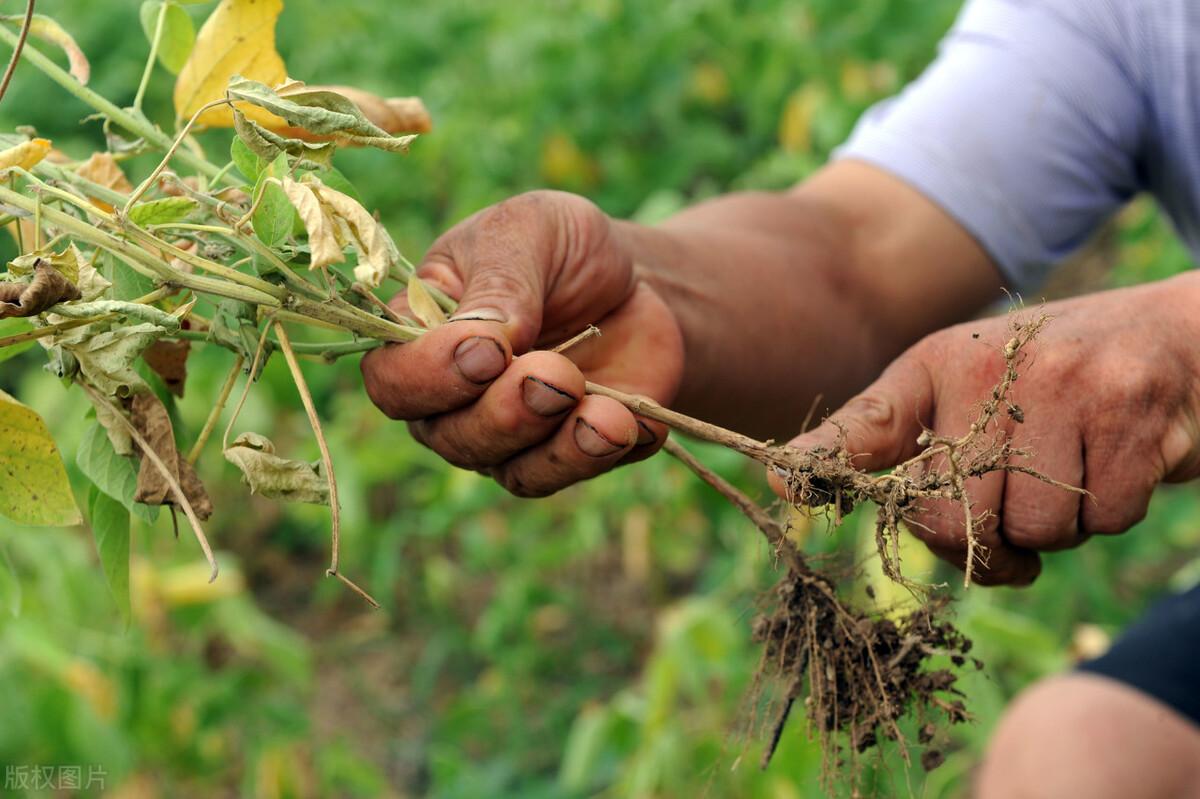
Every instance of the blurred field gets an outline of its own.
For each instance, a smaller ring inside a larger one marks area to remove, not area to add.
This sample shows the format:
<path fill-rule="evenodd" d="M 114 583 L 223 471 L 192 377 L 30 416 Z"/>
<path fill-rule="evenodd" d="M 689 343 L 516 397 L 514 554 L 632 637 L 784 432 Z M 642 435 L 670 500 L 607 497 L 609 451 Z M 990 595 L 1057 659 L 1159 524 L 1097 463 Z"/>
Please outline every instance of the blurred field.
<path fill-rule="evenodd" d="M 774 573 L 768 552 L 742 517 L 673 464 L 657 458 L 544 501 L 516 501 L 482 478 L 445 467 L 374 410 L 361 391 L 356 363 L 308 371 L 334 450 L 344 507 L 344 564 L 386 607 L 372 613 L 323 575 L 328 517 L 319 507 L 282 507 L 250 498 L 213 447 L 200 466 L 218 505 L 209 529 L 226 571 L 212 588 L 191 540 L 174 541 L 168 517 L 134 533 L 134 623 L 124 629 L 104 582 L 88 530 L 0 530 L 0 766 L 74 764 L 103 769 L 110 795 L 126 797 L 224 796 L 645 797 L 806 797 L 819 795 L 820 756 L 794 722 L 768 772 L 757 771 L 758 743 L 743 736 L 755 710 L 747 689 L 759 654 L 749 640 L 749 619 Z M 514 192 L 548 186 L 584 193 L 612 214 L 654 221 L 691 202 L 735 188 L 785 188 L 819 166 L 869 103 L 898 89 L 926 63 L 960 3 L 950 0 L 758 0 L 471 2 L 467 1 L 288 0 L 279 46 L 296 78 L 424 97 L 436 124 L 404 160 L 373 151 L 338 154 L 339 165 L 413 258 L 447 225 Z M 959 619 L 989 667 L 964 680 L 977 723 L 946 733 L 947 764 L 931 775 L 905 770 L 896 756 L 866 762 L 866 795 L 962 796 L 973 764 L 1006 701 L 1031 680 L 1069 666 L 1079 652 L 1118 630 L 1166 587 L 1200 579 L 1200 495 L 1186 487 L 1161 491 L 1147 520 L 1133 532 L 1050 558 L 1039 584 L 1029 590 L 973 590 L 958 604 Z M 134 3 L 43 1 L 38 7 L 71 29 L 93 61 L 93 86 L 122 105 L 131 103 L 146 53 Z M 1117 267 L 1086 270 L 1066 289 L 1163 277 L 1188 265 L 1153 208 L 1142 202 L 1129 209 L 1091 260 Z M 0 130 L 28 123 L 80 158 L 104 143 L 97 123 L 77 124 L 88 110 L 24 65 L 0 108 Z M 84 427 L 84 401 L 42 372 L 32 350 L 0 366 L 0 384 L 48 418 L 69 464 Z M 268 431 L 281 448 L 317 457 L 283 363 L 272 363 L 243 416 L 244 428 Z M 197 352 L 176 426 L 195 434 L 228 367 L 224 352 Z M 867 553 L 870 519 L 853 518 L 835 533 L 816 522 L 805 533 L 809 550 Z M 729 454 L 704 449 L 706 461 L 759 497 L 766 492 L 761 476 Z M 158 70 L 146 110 L 170 128 L 170 76 Z M 915 546 L 905 556 L 910 576 L 936 581 L 949 577 Z M 224 152 L 229 140 L 219 131 L 202 139 L 212 153 Z M 876 580 L 884 603 L 904 598 Z M 199 20 L 212 4 L 186 6 Z"/>

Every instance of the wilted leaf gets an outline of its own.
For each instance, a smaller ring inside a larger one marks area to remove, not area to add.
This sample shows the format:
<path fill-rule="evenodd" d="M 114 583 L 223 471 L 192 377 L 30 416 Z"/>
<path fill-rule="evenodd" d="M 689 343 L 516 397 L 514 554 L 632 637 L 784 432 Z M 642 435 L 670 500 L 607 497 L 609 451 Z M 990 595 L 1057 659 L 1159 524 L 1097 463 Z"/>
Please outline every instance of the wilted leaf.
<path fill-rule="evenodd" d="M 399 261 L 399 252 L 386 230 L 358 201 L 314 180 L 316 194 L 327 214 L 337 222 L 341 239 L 348 242 L 358 254 L 358 265 L 354 268 L 355 279 L 372 288 L 378 287 L 386 277 L 391 267 Z"/>
<path fill-rule="evenodd" d="M 158 49 L 158 57 L 163 66 L 173 74 L 178 74 L 188 60 L 195 42 L 196 35 L 192 18 L 182 7 L 171 0 L 167 0 Z M 139 15 L 142 27 L 149 42 L 153 42 L 160 13 L 163 13 L 164 3 L 160 0 L 147 0 L 142 4 Z"/>
<path fill-rule="evenodd" d="M 163 381 L 169 392 L 178 397 L 183 397 L 187 375 L 187 361 L 191 346 L 188 340 L 174 341 L 159 340 L 150 345 L 142 354 L 143 360 Z"/>
<path fill-rule="evenodd" d="M 146 385 L 132 367 L 134 360 L 148 347 L 166 332 L 164 328 L 150 323 L 142 323 L 136 325 L 119 327 L 109 331 L 92 335 L 78 342 L 65 343 L 64 347 L 78 360 L 80 369 L 91 384 L 108 396 L 127 397 Z"/>
<path fill-rule="evenodd" d="M 0 319 L 0 338 L 11 336 L 31 331 L 33 327 L 26 320 L 17 318 Z M 0 348 L 0 363 L 18 355 L 33 346 L 36 342 L 32 340 L 21 343 Z"/>
<path fill-rule="evenodd" d="M 123 619 L 127 621 L 130 615 L 129 567 L 130 563 L 130 511 L 93 485 L 89 487 L 88 515 L 102 569 L 111 592 Z"/>
<path fill-rule="evenodd" d="M 158 224 L 166 224 L 178 221 L 189 215 L 197 206 L 197 202 L 189 197 L 168 197 L 159 199 L 138 203 L 128 210 L 128 219 L 135 224 L 143 227 Z"/>
<path fill-rule="evenodd" d="M 200 29 L 190 57 L 180 72 L 175 86 L 174 103 L 177 116 L 188 119 L 206 104 L 223 97 L 230 79 L 238 74 L 274 86 L 286 80 L 286 68 L 275 48 L 275 24 L 283 6 L 282 0 L 222 0 Z M 232 110 L 227 106 L 218 106 L 207 111 L 198 118 L 198 125 L 212 127 L 233 127 Z M 269 126 L 273 120 L 272 115 L 251 107 L 244 110 L 252 118 Z"/>
<path fill-rule="evenodd" d="M 0 170 L 19 167 L 28 171 L 45 158 L 50 151 L 52 146 L 50 140 L 42 138 L 34 138 L 0 151 Z"/>
<path fill-rule="evenodd" d="M 78 175 L 92 182 L 122 194 L 130 194 L 134 189 L 111 153 L 105 152 L 97 152 L 92 155 L 76 169 Z M 110 204 L 93 197 L 92 201 L 94 205 L 111 213 L 115 208 Z"/>
<path fill-rule="evenodd" d="M 317 269 L 344 261 L 342 246 L 337 239 L 336 224 L 328 215 L 311 184 L 298 182 L 285 176 L 282 180 L 282 187 L 287 197 L 299 215 L 308 233 L 311 260 L 310 268 Z"/>
<path fill-rule="evenodd" d="M 410 276 L 407 289 L 407 299 L 413 313 L 422 323 L 425 327 L 431 329 L 439 326 L 446 321 L 446 316 L 443 310 L 436 302 L 423 282 L 415 274 Z"/>
<path fill-rule="evenodd" d="M 282 118 L 290 127 L 302 129 L 319 136 L 328 136 L 337 141 L 375 147 L 394 152 L 406 151 L 414 136 L 393 136 L 367 118 L 355 103 L 342 95 L 326 89 L 312 89 L 297 81 L 292 81 L 277 92 L 265 83 L 241 76 L 232 79 L 226 91 L 230 97 L 250 103 Z M 266 128 L 279 127 L 268 121 L 263 123 Z"/>
<path fill-rule="evenodd" d="M 20 256 L 9 263 L 8 273 L 21 278 L 36 273 L 38 266 L 47 264 L 56 270 L 79 291 L 82 299 L 86 302 L 98 299 L 112 284 L 96 270 L 90 260 L 72 243 L 65 249 L 60 252 L 45 248 Z"/>
<path fill-rule="evenodd" d="M 274 455 L 275 449 L 271 441 L 259 434 L 248 432 L 238 436 L 224 454 L 227 459 L 242 471 L 244 480 L 250 487 L 252 492 L 271 499 L 329 505 L 329 489 L 327 480 L 319 474 L 319 464 L 284 459 Z"/>
<path fill-rule="evenodd" d="M 109 430 L 119 426 L 125 433 L 125 440 L 129 441 L 129 434 L 123 425 L 115 424 L 107 426 L 98 421 L 85 432 L 76 454 L 76 463 L 82 473 L 102 491 L 147 522 L 155 522 L 159 509 L 135 502 L 137 479 L 136 461 L 127 455 L 133 452 L 132 444 L 129 444 L 128 454 L 119 454 L 112 442 Z"/>
<path fill-rule="evenodd" d="M 0 514 L 18 524 L 38 526 L 66 526 L 79 524 L 81 520 L 60 454 L 43 421 L 38 414 L 0 389 Z"/>
<path fill-rule="evenodd" d="M 432 131 L 432 120 L 422 101 L 416 97 L 400 97 L 384 98 L 355 87 L 335 85 L 323 86 L 314 85 L 306 87 L 310 91 L 328 91 L 342 96 L 352 101 L 370 122 L 390 134 L 422 134 Z M 276 131 L 282 135 L 303 138 L 312 135 L 301 128 L 285 128 Z"/>
<path fill-rule="evenodd" d="M 87 84 L 90 77 L 90 66 L 86 57 L 72 36 L 52 18 L 35 13 L 30 24 L 30 35 L 56 45 L 62 49 L 67 56 L 70 74 L 82 84 Z M 20 15 L 6 15 L 1 18 L 6 22 L 19 26 L 24 21 Z"/>
<path fill-rule="evenodd" d="M 173 429 L 167 409 L 155 395 L 149 392 L 140 392 L 134 395 L 131 408 L 131 419 L 134 426 L 178 482 L 198 518 L 204 521 L 210 517 L 213 509 L 211 501 L 194 469 L 177 450 Z M 176 505 L 176 498 L 165 475 L 150 458 L 143 455 L 138 474 L 135 500 L 149 505 Z"/>
<path fill-rule="evenodd" d="M 281 153 L 285 153 L 297 159 L 299 163 L 321 168 L 331 167 L 335 146 L 334 142 L 312 143 L 296 138 L 287 138 L 263 127 L 252 120 L 247 119 L 240 111 L 234 110 L 234 126 L 239 140 L 255 155 L 267 162 L 275 160 Z"/>
<path fill-rule="evenodd" d="M 78 289 L 57 270 L 47 262 L 39 260 L 34 268 L 32 281 L 28 283 L 0 283 L 0 319 L 13 316 L 22 317 L 34 316 L 61 302 L 77 300 L 82 296 Z"/>
<path fill-rule="evenodd" d="M 85 257 L 81 251 L 72 243 L 67 250 L 76 258 L 77 272 L 74 282 L 81 295 L 81 299 L 85 302 L 90 302 L 104 295 L 112 285 L 95 267 L 93 259 L 98 257 L 98 251 L 94 251 L 91 259 Z"/>

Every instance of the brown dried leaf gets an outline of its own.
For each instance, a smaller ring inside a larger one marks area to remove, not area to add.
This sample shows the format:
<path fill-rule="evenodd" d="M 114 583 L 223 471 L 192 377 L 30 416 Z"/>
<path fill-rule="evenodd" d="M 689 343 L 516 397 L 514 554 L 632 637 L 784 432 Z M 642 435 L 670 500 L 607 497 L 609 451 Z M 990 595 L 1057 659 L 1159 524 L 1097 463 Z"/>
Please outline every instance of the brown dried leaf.
<path fill-rule="evenodd" d="M 76 169 L 78 176 L 122 194 L 130 194 L 134 189 L 111 153 L 98 151 Z M 92 202 L 98 207 L 110 213 L 114 210 L 113 205 L 92 197 Z"/>
<path fill-rule="evenodd" d="M 152 370 L 162 378 L 168 390 L 177 397 L 183 397 L 187 375 L 187 361 L 191 347 L 190 342 L 185 340 L 178 341 L 158 340 L 143 352 L 142 358 Z"/>
<path fill-rule="evenodd" d="M 177 479 L 184 494 L 192 506 L 198 519 L 207 520 L 214 510 L 211 500 L 193 468 L 177 450 L 173 429 L 167 409 L 153 393 L 141 392 L 134 395 L 131 406 L 131 419 L 135 428 Z M 175 505 L 176 501 L 166 477 L 150 458 L 142 457 L 134 500 L 149 505 Z"/>
<path fill-rule="evenodd" d="M 82 295 L 71 282 L 47 262 L 39 260 L 34 267 L 33 278 L 30 283 L 0 283 L 0 319 L 12 316 L 27 317 L 36 315 L 61 302 L 81 299 Z"/>

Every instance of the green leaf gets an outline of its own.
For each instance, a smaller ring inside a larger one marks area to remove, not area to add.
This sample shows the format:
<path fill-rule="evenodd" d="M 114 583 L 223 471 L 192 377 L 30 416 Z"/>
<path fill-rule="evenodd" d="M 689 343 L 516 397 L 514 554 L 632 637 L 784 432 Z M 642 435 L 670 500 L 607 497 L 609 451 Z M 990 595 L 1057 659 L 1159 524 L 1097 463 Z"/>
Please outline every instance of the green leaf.
<path fill-rule="evenodd" d="M 133 206 L 128 213 L 129 220 L 135 224 L 143 227 L 158 224 L 165 224 L 178 221 L 189 215 L 197 206 L 197 201 L 187 197 L 169 197 L 140 203 Z"/>
<path fill-rule="evenodd" d="M 352 198 L 361 204 L 362 199 L 354 185 L 337 169 L 333 167 L 314 171 L 313 175 L 325 185 Z"/>
<path fill-rule="evenodd" d="M 118 454 L 103 425 L 97 422 L 90 425 L 85 433 L 76 453 L 76 463 L 82 473 L 94 483 L 98 489 L 147 522 L 152 523 L 158 518 L 159 508 L 133 501 L 137 482 L 137 468 L 132 458 Z"/>
<path fill-rule="evenodd" d="M 69 484 L 62 458 L 41 417 L 35 412 L 0 389 L 0 515 L 22 525 L 41 526 L 67 526 L 80 524 L 81 517 Z"/>
<path fill-rule="evenodd" d="M 296 212 L 278 181 L 289 173 L 288 157 L 281 151 L 270 164 L 259 175 L 255 189 L 255 197 L 261 192 L 261 199 L 251 220 L 256 236 L 270 247 L 278 246 L 292 232 L 296 222 Z"/>
<path fill-rule="evenodd" d="M 130 513 L 126 508 L 93 485 L 89 487 L 88 514 L 100 562 L 110 589 L 123 619 L 128 622 L 131 610 L 130 599 Z"/>
<path fill-rule="evenodd" d="M 165 16 L 161 35 L 159 39 L 158 58 L 161 64 L 173 74 L 178 74 L 188 59 L 195 43 L 196 33 L 191 16 L 178 3 L 168 0 L 165 5 Z M 140 11 L 140 21 L 148 41 L 153 42 L 159 15 L 165 4 L 159 0 L 147 0 L 142 5 Z"/>
<path fill-rule="evenodd" d="M 100 255 L 103 260 L 102 272 L 113 285 L 110 294 L 114 300 L 131 301 L 150 293 L 155 290 L 156 286 L 153 281 L 107 253 Z"/>
<path fill-rule="evenodd" d="M 318 135 L 324 135 L 347 139 L 356 143 L 395 152 L 407 151 L 409 144 L 416 136 L 409 135 L 394 137 L 367 119 L 357 105 L 342 95 L 323 89 L 307 89 L 299 81 L 289 84 L 278 93 L 263 83 L 234 75 L 227 88 L 227 94 L 234 99 L 243 100 L 280 116 L 291 126 L 301 128 Z"/>
<path fill-rule="evenodd" d="M 256 433 L 248 432 L 239 435 L 224 453 L 226 459 L 242 470 L 244 481 L 251 487 L 251 492 L 272 499 L 326 505 L 330 504 L 328 480 L 320 474 L 319 464 L 284 459 L 275 455 L 274 445 L 269 439 Z"/>
<path fill-rule="evenodd" d="M 232 160 L 240 173 L 252 184 L 257 182 L 261 173 L 269 162 L 253 152 L 239 136 L 235 136 L 231 142 L 230 154 Z"/>
<path fill-rule="evenodd" d="M 6 319 L 0 319 L 0 338 L 27 332 L 33 329 L 32 325 L 24 319 L 14 317 Z M 18 355 L 32 347 L 36 342 L 32 340 L 0 348 L 0 363 Z"/>
<path fill-rule="evenodd" d="M 5 546 L 0 541 L 0 608 L 7 608 L 13 617 L 19 617 L 22 603 L 22 591 L 20 581 L 7 550 Z"/>

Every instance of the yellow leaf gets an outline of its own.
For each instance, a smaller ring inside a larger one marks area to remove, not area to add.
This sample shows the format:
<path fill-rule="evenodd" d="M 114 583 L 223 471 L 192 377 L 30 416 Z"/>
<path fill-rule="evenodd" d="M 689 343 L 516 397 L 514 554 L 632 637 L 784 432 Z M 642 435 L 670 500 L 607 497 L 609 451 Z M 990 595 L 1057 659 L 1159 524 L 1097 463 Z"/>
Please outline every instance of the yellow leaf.
<path fill-rule="evenodd" d="M 286 81 L 286 67 L 275 47 L 275 23 L 284 6 L 282 0 L 222 0 L 198 33 L 194 48 L 176 81 L 174 99 L 176 114 L 180 119 L 188 119 L 206 104 L 222 97 L 231 77 L 236 74 L 274 87 Z M 199 117 L 197 124 L 203 127 L 233 127 L 233 116 L 230 106 L 218 106 L 207 111 Z M 240 102 L 237 107 L 249 118 L 269 127 L 280 127 L 283 121 L 259 108 Z"/>
<path fill-rule="evenodd" d="M 407 300 L 414 314 L 426 328 L 432 329 L 438 327 L 446 321 L 445 313 L 433 298 L 428 289 L 420 279 L 415 274 L 410 277 L 407 290 Z"/>
<path fill-rule="evenodd" d="M 350 244 L 358 254 L 358 264 L 354 270 L 356 280 L 371 288 L 378 288 L 387 276 L 391 267 L 399 261 L 399 252 L 386 230 L 360 203 L 349 196 L 316 182 L 313 186 L 327 216 L 335 220 L 342 239 Z"/>
<path fill-rule="evenodd" d="M 312 185 L 295 181 L 285 176 L 282 180 L 282 186 L 288 199 L 296 209 L 307 231 L 310 249 L 310 269 L 316 269 L 344 261 L 342 246 L 337 238 L 336 222 L 327 214 Z"/>
<path fill-rule="evenodd" d="M 0 389 L 0 518 L 6 517 L 17 524 L 35 526 L 67 526 L 79 524 L 81 520 L 60 454 L 42 418 L 34 411 Z"/>
<path fill-rule="evenodd" d="M 6 169 L 14 167 L 18 167 L 28 170 L 44 159 L 51 149 L 51 141 L 43 138 L 35 138 L 0 152 L 0 169 Z"/>

